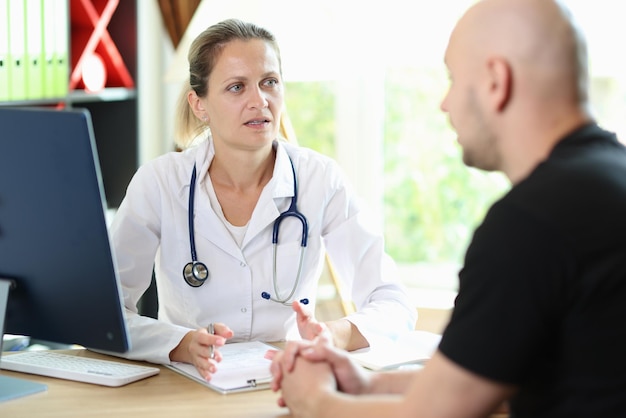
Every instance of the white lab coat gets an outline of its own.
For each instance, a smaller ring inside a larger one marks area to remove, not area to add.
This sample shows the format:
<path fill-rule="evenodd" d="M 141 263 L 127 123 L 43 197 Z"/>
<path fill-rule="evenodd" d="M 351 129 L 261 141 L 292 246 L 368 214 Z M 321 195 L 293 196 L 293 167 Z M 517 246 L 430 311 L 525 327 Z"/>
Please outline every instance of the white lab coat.
<path fill-rule="evenodd" d="M 384 253 L 382 236 L 370 230 L 336 163 L 332 160 L 313 151 L 276 141 L 277 153 L 273 177 L 265 187 L 253 212 L 241 249 L 211 206 L 208 191 L 212 186 L 207 172 L 215 151 L 210 141 L 205 141 L 181 153 L 174 152 L 163 155 L 141 167 L 134 176 L 112 223 L 110 231 L 118 266 L 132 348 L 124 357 L 168 364 L 170 352 L 189 330 L 205 327 L 211 322 L 223 322 L 235 332 L 232 341 L 260 340 L 275 341 L 299 338 L 292 307 L 261 298 L 261 293 L 265 291 L 276 297 L 272 280 L 272 226 L 278 215 L 289 207 L 294 188 L 292 171 L 287 152 L 292 158 L 298 181 L 298 209 L 307 217 L 309 233 L 301 280 L 293 299 L 309 298 L 311 310 L 315 308 L 316 292 L 326 250 L 343 284 L 343 290 L 355 303 L 357 312 L 347 317 L 368 340 L 378 334 L 393 336 L 413 329 L 417 314 L 397 280 L 394 262 Z M 278 289 L 282 298 L 290 293 L 297 273 L 302 230 L 301 223 L 290 216 L 280 224 L 277 265 Z M 193 288 L 183 279 L 183 267 L 191 260 L 188 224 L 188 205 L 190 178 L 195 163 L 197 167 L 194 218 L 197 259 L 207 265 L 211 276 L 201 287 Z M 138 315 L 136 304 L 150 283 L 154 265 L 159 298 L 159 320 Z"/>

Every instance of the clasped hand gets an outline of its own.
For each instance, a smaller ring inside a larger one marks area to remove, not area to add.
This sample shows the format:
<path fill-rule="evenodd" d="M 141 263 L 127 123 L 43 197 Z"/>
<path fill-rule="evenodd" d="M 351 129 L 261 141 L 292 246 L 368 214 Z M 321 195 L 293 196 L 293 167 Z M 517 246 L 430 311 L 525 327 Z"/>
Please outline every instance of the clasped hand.
<path fill-rule="evenodd" d="M 271 388 L 274 392 L 281 390 L 282 394 L 277 403 L 283 407 L 289 407 L 294 417 L 308 416 L 319 403 L 319 398 L 325 394 L 331 393 L 337 389 L 347 394 L 361 394 L 367 392 L 370 381 L 370 374 L 350 359 L 346 351 L 336 348 L 329 333 L 322 331 L 313 338 L 308 340 L 288 342 L 284 350 L 268 352 L 267 357 L 273 360 L 270 369 L 272 376 Z"/>

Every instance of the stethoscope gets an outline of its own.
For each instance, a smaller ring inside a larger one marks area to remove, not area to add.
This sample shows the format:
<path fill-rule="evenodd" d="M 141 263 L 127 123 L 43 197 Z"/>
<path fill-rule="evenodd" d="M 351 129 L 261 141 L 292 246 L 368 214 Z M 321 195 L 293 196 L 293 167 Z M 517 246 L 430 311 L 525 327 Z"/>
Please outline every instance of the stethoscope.
<path fill-rule="evenodd" d="M 293 176 L 294 192 L 289 208 L 278 216 L 273 225 L 272 243 L 273 249 L 273 286 L 276 297 L 272 297 L 270 293 L 264 291 L 260 296 L 264 299 L 287 305 L 297 290 L 301 277 L 305 249 L 307 245 L 308 237 L 308 223 L 306 218 L 297 208 L 297 179 L 293 162 L 289 156 Z M 280 293 L 278 288 L 276 267 L 277 263 L 277 248 L 280 223 L 288 217 L 294 217 L 301 221 L 302 227 L 302 233 L 299 264 L 298 265 L 298 270 L 294 284 L 288 296 L 284 298 L 279 298 Z M 197 259 L 195 244 L 195 237 L 193 220 L 194 216 L 194 207 L 196 176 L 196 166 L 194 165 L 191 177 L 188 208 L 188 217 L 191 257 L 192 261 L 186 264 L 183 269 L 183 276 L 187 284 L 193 287 L 200 287 L 209 277 L 209 271 L 206 265 Z M 309 303 L 309 298 L 302 298 L 299 303 L 305 304 Z"/>

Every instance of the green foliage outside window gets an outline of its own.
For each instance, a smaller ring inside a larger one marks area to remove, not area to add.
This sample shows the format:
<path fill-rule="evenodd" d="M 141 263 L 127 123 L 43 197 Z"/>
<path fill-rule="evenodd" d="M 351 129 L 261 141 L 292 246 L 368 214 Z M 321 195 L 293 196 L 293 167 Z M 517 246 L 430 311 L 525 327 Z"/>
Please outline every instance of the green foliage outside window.
<path fill-rule="evenodd" d="M 445 115 L 439 108 L 448 86 L 444 70 L 436 68 L 394 69 L 388 71 L 386 81 L 384 169 L 385 230 L 387 251 L 399 262 L 455 262 L 460 263 L 473 230 L 483 217 L 488 206 L 505 190 L 506 184 L 500 174 L 488 174 L 466 167 L 462 161 L 460 148 Z"/>
<path fill-rule="evenodd" d="M 334 86 L 332 82 L 294 82 L 285 84 L 285 100 L 288 115 L 292 123 L 299 144 L 317 151 L 334 158 L 336 154 L 335 147 L 335 109 L 334 105 L 335 99 Z"/>
<path fill-rule="evenodd" d="M 443 69 L 389 69 L 385 89 L 384 168 L 384 213 L 386 248 L 392 257 L 401 263 L 432 262 L 449 262 L 460 263 L 472 231 L 484 215 L 486 208 L 507 188 L 503 178 L 495 174 L 486 174 L 464 166 L 456 138 L 439 106 L 448 85 Z M 334 86 L 333 82 L 308 82 L 304 83 L 288 83 L 286 87 L 286 102 L 289 115 L 300 144 L 335 157 Z"/>

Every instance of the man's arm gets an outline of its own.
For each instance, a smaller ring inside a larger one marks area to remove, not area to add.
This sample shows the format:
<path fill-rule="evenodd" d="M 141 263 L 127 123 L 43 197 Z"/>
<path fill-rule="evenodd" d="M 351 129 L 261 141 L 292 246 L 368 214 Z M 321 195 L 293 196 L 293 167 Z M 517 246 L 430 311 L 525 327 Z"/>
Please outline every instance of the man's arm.
<path fill-rule="evenodd" d="M 450 360 L 438 350 L 427 363 L 423 370 L 417 372 L 406 393 L 406 403 L 409 411 L 415 415 L 427 417 L 433 416 L 456 418 L 485 417 L 499 409 L 516 391 L 516 387 L 485 378 L 462 367 Z"/>
<path fill-rule="evenodd" d="M 400 378 L 397 373 L 383 373 L 373 379 L 368 387 L 368 395 L 354 396 L 337 392 L 330 365 L 318 362 L 313 364 L 302 357 L 296 358 L 296 364 L 292 371 L 284 371 L 282 386 L 282 399 L 296 417 L 332 417 L 341 416 L 378 417 L 382 416 L 407 417 L 472 418 L 484 417 L 495 411 L 500 405 L 514 393 L 514 387 L 489 380 L 468 371 L 449 360 L 438 351 L 428 362 L 424 369 L 413 373 L 410 381 Z M 399 393 L 402 395 L 385 395 L 385 393 Z"/>

